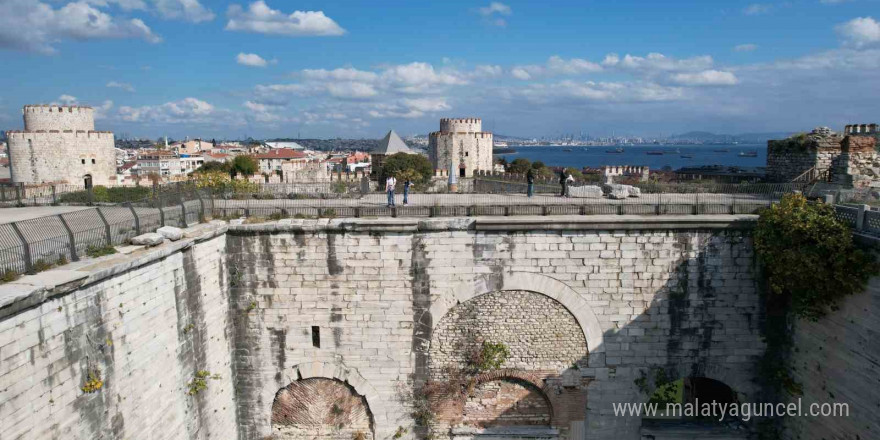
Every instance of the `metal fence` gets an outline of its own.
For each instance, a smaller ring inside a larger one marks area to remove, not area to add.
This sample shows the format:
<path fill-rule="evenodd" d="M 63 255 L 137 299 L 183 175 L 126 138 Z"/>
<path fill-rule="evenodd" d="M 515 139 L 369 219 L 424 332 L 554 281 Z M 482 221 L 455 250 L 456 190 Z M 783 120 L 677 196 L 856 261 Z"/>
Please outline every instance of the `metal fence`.
<path fill-rule="evenodd" d="M 153 231 L 164 225 L 182 227 L 202 221 L 209 216 L 213 208 L 213 200 L 203 196 L 193 185 L 177 185 L 163 188 L 157 188 L 149 198 L 117 204 L 107 204 L 60 214 L 0 224 L 0 274 L 38 272 L 54 265 L 78 260 L 84 256 L 99 252 L 108 246 L 114 246 L 126 243 L 134 236 Z"/>

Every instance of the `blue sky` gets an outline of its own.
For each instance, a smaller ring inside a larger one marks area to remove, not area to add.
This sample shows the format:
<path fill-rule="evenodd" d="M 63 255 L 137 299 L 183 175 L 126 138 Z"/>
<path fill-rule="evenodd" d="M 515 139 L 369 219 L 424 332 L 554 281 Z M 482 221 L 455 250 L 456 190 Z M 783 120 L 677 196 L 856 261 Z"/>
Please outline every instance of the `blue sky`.
<path fill-rule="evenodd" d="M 144 0 L 0 0 L 0 51 L 5 62 L 0 81 L 0 127 L 21 129 L 20 107 L 34 103 L 77 103 L 98 108 L 98 128 L 133 136 L 276 137 L 381 137 L 390 127 L 406 135 L 436 130 L 441 117 L 482 116 L 485 129 L 509 135 L 538 136 L 569 133 L 657 135 L 699 130 L 730 133 L 801 130 L 824 124 L 840 130 L 845 123 L 877 122 L 880 116 L 874 95 L 880 90 L 880 15 L 874 16 L 879 0 L 729 1 L 434 1 Z"/>

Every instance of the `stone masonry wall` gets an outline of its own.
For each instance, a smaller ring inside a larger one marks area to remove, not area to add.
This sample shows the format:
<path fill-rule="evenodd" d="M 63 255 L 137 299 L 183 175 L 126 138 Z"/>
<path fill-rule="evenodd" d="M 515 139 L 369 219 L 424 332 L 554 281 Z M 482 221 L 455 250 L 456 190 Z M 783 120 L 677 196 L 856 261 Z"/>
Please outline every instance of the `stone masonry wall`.
<path fill-rule="evenodd" d="M 806 412 L 811 404 L 831 404 L 844 403 L 848 405 L 848 416 L 822 417 L 790 417 L 785 419 L 786 439 L 809 440 L 838 439 L 868 439 L 880 437 L 880 396 L 877 392 L 880 380 L 880 353 L 876 336 L 880 333 L 880 278 L 876 277 L 871 280 L 866 291 L 847 298 L 840 304 L 840 309 L 814 322 L 801 320 L 797 322 L 794 331 L 794 348 L 791 362 L 793 378 L 803 386 L 802 409 Z M 792 397 L 794 403 L 798 397 Z"/>
<path fill-rule="evenodd" d="M 638 439 L 641 419 L 614 416 L 612 403 L 647 401 L 635 381 L 644 373 L 663 368 L 671 378 L 693 376 L 717 379 L 732 387 L 744 402 L 755 399 L 755 365 L 764 348 L 760 337 L 761 303 L 755 285 L 751 238 L 728 215 L 697 224 L 666 219 L 618 216 L 611 218 L 523 218 L 487 219 L 287 220 L 273 224 L 232 226 L 229 238 L 231 317 L 234 323 L 236 392 L 241 439 L 256 439 L 271 433 L 271 411 L 276 392 L 295 381 L 319 376 L 344 381 L 367 400 L 377 438 L 389 437 L 403 427 L 413 436 L 412 402 L 408 396 L 429 378 L 432 332 L 454 306 L 493 292 L 526 291 L 546 295 L 565 307 L 577 321 L 587 341 L 587 366 L 560 368 L 561 386 L 588 384 L 586 405 L 563 407 L 572 432 L 585 429 L 591 439 Z"/>
<path fill-rule="evenodd" d="M 768 141 L 767 171 L 767 177 L 776 182 L 789 182 L 814 166 L 819 171 L 829 170 L 835 166 L 837 157 L 841 154 L 841 137 L 837 135 L 827 136 L 809 135 L 804 145 L 800 147 L 787 144 L 782 141 Z"/>
<path fill-rule="evenodd" d="M 8 132 L 8 141 L 12 178 L 14 182 L 34 183 L 53 182 L 63 182 L 82 185 L 86 175 L 92 175 L 93 185 L 114 185 L 116 180 L 116 166 L 113 133 L 92 131 L 73 131 L 49 132 Z"/>
<path fill-rule="evenodd" d="M 126 255 L 119 254 L 92 261 L 86 260 L 0 286 L 0 403 L 0 437 L 12 439 L 230 439 L 236 425 L 227 316 L 225 246 L 224 226 L 194 238 Z M 189 384 L 200 369 L 209 372 L 206 389 L 189 396 Z M 94 394 L 82 391 L 90 370 L 99 370 L 103 386 Z"/>

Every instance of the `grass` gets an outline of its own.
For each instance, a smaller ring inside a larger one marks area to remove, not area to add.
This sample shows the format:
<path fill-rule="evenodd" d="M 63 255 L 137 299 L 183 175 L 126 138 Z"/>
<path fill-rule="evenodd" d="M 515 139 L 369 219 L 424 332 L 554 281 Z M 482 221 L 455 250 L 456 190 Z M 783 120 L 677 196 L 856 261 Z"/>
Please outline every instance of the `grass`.
<path fill-rule="evenodd" d="M 99 246 L 92 245 L 87 247 L 86 253 L 89 257 L 96 258 L 108 255 L 116 254 L 116 249 L 112 246 L 107 245 Z"/>

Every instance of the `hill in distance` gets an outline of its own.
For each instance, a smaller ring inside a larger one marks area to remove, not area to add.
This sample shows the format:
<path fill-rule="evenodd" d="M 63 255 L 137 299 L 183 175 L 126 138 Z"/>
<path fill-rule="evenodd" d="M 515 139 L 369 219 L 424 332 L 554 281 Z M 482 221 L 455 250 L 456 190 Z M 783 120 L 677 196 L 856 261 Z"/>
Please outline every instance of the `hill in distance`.
<path fill-rule="evenodd" d="M 734 142 L 745 143 L 764 143 L 769 140 L 774 139 L 784 139 L 795 133 L 793 132 L 776 132 L 754 133 L 746 133 L 734 135 L 724 134 L 718 134 L 702 131 L 692 131 L 685 133 L 671 136 L 670 139 L 675 139 L 697 141 L 708 143 L 730 143 Z"/>

